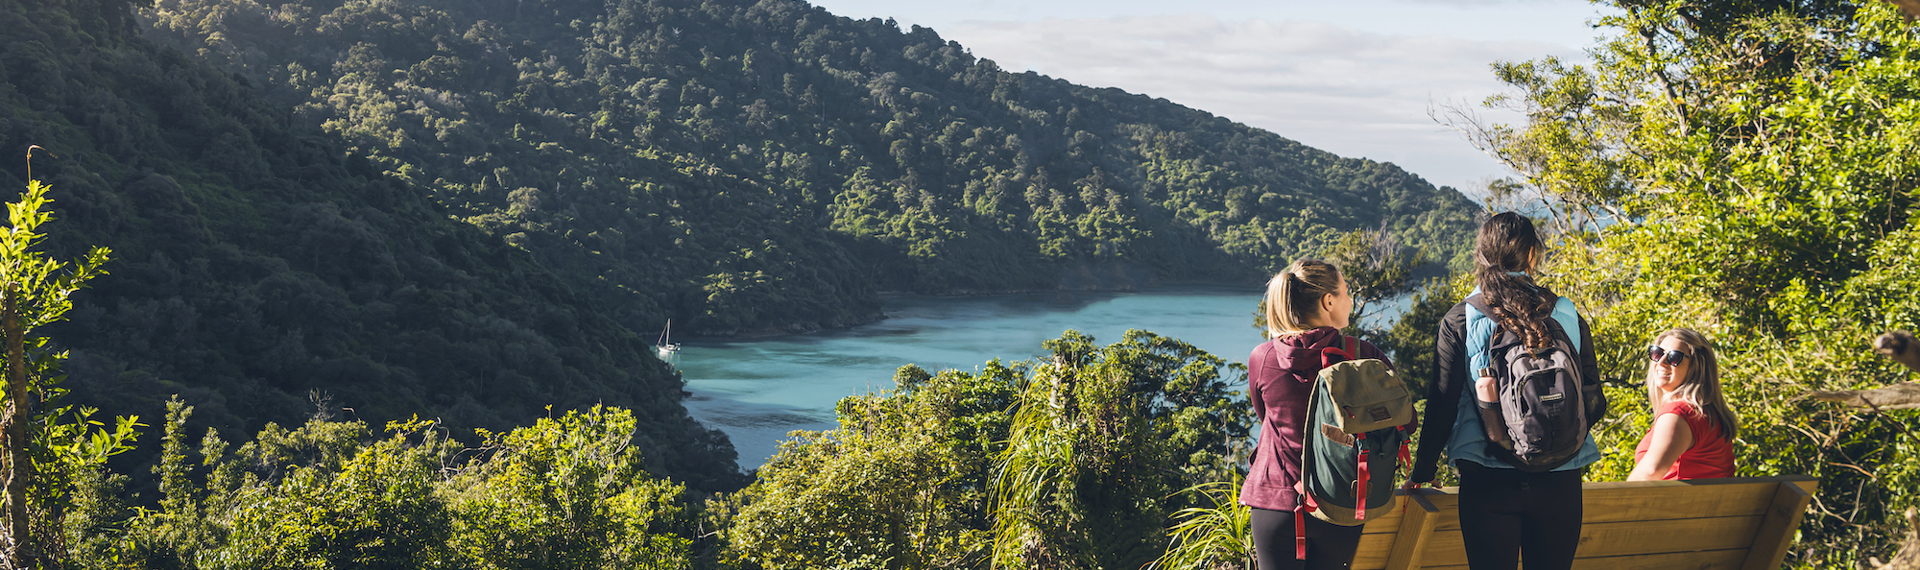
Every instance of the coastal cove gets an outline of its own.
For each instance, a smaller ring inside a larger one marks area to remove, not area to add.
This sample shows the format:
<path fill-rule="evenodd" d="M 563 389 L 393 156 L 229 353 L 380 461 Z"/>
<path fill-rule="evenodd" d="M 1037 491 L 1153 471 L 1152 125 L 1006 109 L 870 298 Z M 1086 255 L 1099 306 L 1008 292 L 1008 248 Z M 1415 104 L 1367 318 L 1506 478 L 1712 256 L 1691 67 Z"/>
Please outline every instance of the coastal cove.
<path fill-rule="evenodd" d="M 685 403 L 693 416 L 703 424 L 726 432 L 738 452 L 742 470 L 755 469 L 771 458 L 791 430 L 825 430 L 835 428 L 834 404 L 843 397 L 893 388 L 892 377 L 898 367 L 911 363 L 933 372 L 946 369 L 974 369 L 995 357 L 1009 363 L 1043 354 L 1041 343 L 1071 328 L 1093 336 L 1099 346 L 1118 341 L 1127 329 L 1140 329 L 1187 342 L 1229 362 L 1243 362 L 1262 338 L 1253 324 L 1261 286 L 1182 287 L 1131 293 L 1091 293 L 1067 292 L 969 297 L 892 296 L 885 299 L 886 320 L 847 329 L 806 334 L 738 339 L 692 339 L 669 361 L 681 372 L 692 395 Z M 1368 323 L 1388 323 L 1405 309 L 1406 300 L 1395 300 L 1373 310 Z"/>

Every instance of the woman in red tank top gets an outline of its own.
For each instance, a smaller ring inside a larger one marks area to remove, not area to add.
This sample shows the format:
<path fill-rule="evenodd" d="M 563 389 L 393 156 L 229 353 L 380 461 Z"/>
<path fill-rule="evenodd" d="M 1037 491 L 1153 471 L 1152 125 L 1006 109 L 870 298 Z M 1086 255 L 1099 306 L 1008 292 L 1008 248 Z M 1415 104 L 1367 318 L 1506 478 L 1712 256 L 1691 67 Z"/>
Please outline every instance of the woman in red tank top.
<path fill-rule="evenodd" d="M 1731 441 L 1737 433 L 1739 419 L 1726 404 L 1720 385 L 1715 353 L 1705 335 L 1689 329 L 1677 328 L 1658 335 L 1648 349 L 1649 363 L 1647 374 L 1648 395 L 1654 415 L 1650 428 L 1635 450 L 1636 464 L 1627 480 L 1662 480 L 1733 477 L 1735 470 Z"/>

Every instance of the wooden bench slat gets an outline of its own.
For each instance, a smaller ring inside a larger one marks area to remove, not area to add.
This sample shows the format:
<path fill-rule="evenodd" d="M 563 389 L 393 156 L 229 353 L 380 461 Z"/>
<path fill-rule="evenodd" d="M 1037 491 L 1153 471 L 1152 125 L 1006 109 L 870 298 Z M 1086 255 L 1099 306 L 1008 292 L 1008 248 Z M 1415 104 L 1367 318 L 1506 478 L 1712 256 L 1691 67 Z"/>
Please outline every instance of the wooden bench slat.
<path fill-rule="evenodd" d="M 1435 530 L 1429 536 L 1420 556 L 1421 568 L 1434 568 L 1438 566 L 1461 565 L 1466 564 L 1464 545 L 1461 540 L 1459 529 L 1449 531 Z M 1393 543 L 1392 535 L 1364 535 L 1350 569 L 1355 570 L 1384 570 L 1387 566 Z"/>
<path fill-rule="evenodd" d="M 1739 517 L 1721 517 L 1651 521 L 1629 521 L 1583 524 L 1577 557 L 1582 558 L 1732 549 L 1745 549 L 1753 543 L 1756 530 L 1760 530 L 1763 515 Z"/>
<path fill-rule="evenodd" d="M 1577 558 L 1573 566 L 1575 570 L 1729 570 L 1738 568 L 1747 553 L 1746 548 L 1733 549 L 1605 557 Z"/>
<path fill-rule="evenodd" d="M 1641 521 L 1711 517 L 1752 516 L 1763 514 L 1779 483 L 1773 482 L 1756 482 L 1744 484 L 1697 486 L 1676 485 L 1622 489 L 1588 489 L 1584 491 L 1584 522 L 1588 524 L 1599 522 Z"/>
<path fill-rule="evenodd" d="M 1717 517 L 1709 519 L 1654 521 L 1629 521 L 1583 525 L 1578 559 L 1620 559 L 1659 554 L 1682 554 L 1700 551 L 1739 551 L 1742 559 L 1765 517 L 1755 515 L 1744 517 Z M 1459 529 L 1433 531 L 1424 545 L 1421 568 L 1435 568 L 1466 563 L 1464 547 Z M 1364 536 L 1352 566 L 1354 570 L 1387 568 L 1394 542 L 1384 535 Z"/>
<path fill-rule="evenodd" d="M 1387 567 L 1388 559 L 1394 548 L 1396 538 L 1396 534 L 1363 534 L 1353 561 L 1349 570 L 1383 570 Z"/>
<path fill-rule="evenodd" d="M 1614 522 L 1686 519 L 1737 516 L 1756 516 L 1766 512 L 1767 506 L 1779 483 L 1775 481 L 1737 485 L 1719 485 L 1696 487 L 1682 485 L 1649 487 L 1636 489 L 1588 489 L 1583 491 L 1583 524 Z M 1450 508 L 1444 509 L 1436 529 L 1441 530 L 1456 530 L 1460 528 L 1456 495 Z"/>
<path fill-rule="evenodd" d="M 1779 568 L 1792 541 L 1794 532 L 1800 524 L 1812 497 L 1808 489 L 1788 482 L 1779 483 L 1768 511 L 1742 567 L 1748 570 L 1771 570 Z"/>
<path fill-rule="evenodd" d="M 1707 487 L 1722 485 L 1741 485 L 1755 483 L 1769 483 L 1788 482 L 1805 485 L 1817 482 L 1817 478 L 1806 475 L 1782 475 L 1778 476 L 1748 477 L 1682 480 L 1678 481 L 1604 481 L 1583 483 L 1583 489 L 1592 490 L 1633 489 L 1670 486 L 1680 486 L 1692 488 Z M 1448 487 L 1444 489 L 1451 493 L 1458 491 L 1456 487 Z"/>
<path fill-rule="evenodd" d="M 1712 568 L 1777 569 L 1819 483 L 1807 475 L 1686 481 L 1584 483 L 1584 522 L 1576 568 Z M 1466 559 L 1459 526 L 1457 487 L 1398 492 L 1405 506 L 1367 524 L 1352 567 L 1356 570 L 1395 570 L 1465 568 Z"/>
<path fill-rule="evenodd" d="M 1402 524 L 1404 509 L 1400 505 L 1405 504 L 1406 497 L 1396 495 L 1396 508 L 1390 509 L 1389 513 L 1375 520 L 1367 521 L 1363 529 L 1363 534 L 1393 534 L 1398 533 Z"/>
<path fill-rule="evenodd" d="M 1440 518 L 1440 510 L 1424 496 L 1414 494 L 1400 497 L 1401 501 L 1405 506 L 1400 528 L 1392 543 L 1386 563 L 1386 570 L 1417 570 L 1422 567 L 1424 552 Z"/>
<path fill-rule="evenodd" d="M 1709 551 L 1576 559 L 1573 566 L 1574 570 L 1728 570 L 1739 568 L 1742 560 L 1746 555 L 1746 549 Z M 1466 564 L 1442 566 L 1428 566 L 1425 570 L 1469 570 Z"/>

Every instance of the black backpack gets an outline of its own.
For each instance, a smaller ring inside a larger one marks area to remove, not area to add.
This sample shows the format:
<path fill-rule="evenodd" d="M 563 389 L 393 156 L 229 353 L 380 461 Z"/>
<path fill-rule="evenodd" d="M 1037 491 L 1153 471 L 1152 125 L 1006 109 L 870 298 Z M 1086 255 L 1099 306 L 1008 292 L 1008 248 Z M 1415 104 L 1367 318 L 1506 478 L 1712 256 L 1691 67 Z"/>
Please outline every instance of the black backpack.
<path fill-rule="evenodd" d="M 1488 454 L 1526 472 L 1547 472 L 1564 465 L 1576 455 L 1588 436 L 1588 413 L 1577 352 L 1568 332 L 1559 319 L 1549 318 L 1545 323 L 1552 339 L 1547 346 L 1529 349 L 1520 335 L 1496 325 L 1488 343 L 1492 372 L 1497 384 L 1500 415 L 1512 444 L 1511 448 L 1489 441 Z M 1466 302 L 1484 318 L 1490 318 L 1491 312 L 1479 294 L 1467 297 Z"/>

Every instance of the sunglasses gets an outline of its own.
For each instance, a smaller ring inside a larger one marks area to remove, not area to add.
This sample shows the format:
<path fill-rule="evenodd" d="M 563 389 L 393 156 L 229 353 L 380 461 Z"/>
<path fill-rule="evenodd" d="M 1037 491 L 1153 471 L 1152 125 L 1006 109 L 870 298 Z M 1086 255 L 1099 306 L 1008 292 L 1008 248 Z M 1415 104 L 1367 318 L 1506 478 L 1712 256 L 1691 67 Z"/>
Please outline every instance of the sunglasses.
<path fill-rule="evenodd" d="M 1691 354 L 1676 350 L 1668 350 L 1656 345 L 1648 347 L 1648 357 L 1650 361 L 1656 362 L 1670 366 L 1677 366 L 1684 363 Z"/>

